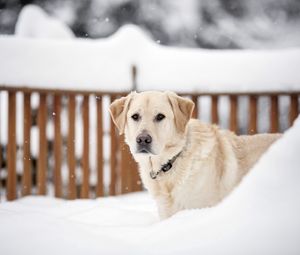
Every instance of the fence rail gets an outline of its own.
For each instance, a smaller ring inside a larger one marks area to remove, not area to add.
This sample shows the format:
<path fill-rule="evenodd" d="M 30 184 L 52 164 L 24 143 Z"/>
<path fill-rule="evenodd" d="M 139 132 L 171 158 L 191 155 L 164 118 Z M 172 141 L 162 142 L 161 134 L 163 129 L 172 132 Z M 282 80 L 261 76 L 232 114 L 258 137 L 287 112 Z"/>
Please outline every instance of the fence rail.
<path fill-rule="evenodd" d="M 0 196 L 5 194 L 7 200 L 13 200 L 21 196 L 33 194 L 44 195 L 49 193 L 49 184 L 54 187 L 53 196 L 71 199 L 97 197 L 108 195 L 114 195 L 141 190 L 142 186 L 138 173 L 136 164 L 131 157 L 128 147 L 124 141 L 124 137 L 118 135 L 111 119 L 108 124 L 109 128 L 105 127 L 104 120 L 108 115 L 108 105 L 115 99 L 129 92 L 120 92 L 79 91 L 0 86 L 0 93 L 5 94 L 7 99 L 7 109 L 0 108 L 0 112 L 7 111 L 7 119 L 1 119 L 1 123 L 7 123 L 7 142 L 0 141 L 1 148 L 0 153 Z M 268 97 L 270 104 L 269 119 L 269 132 L 280 132 L 279 119 L 281 115 L 289 115 L 289 123 L 285 126 L 290 126 L 296 118 L 299 112 L 299 101 L 300 91 L 296 92 L 279 91 L 281 92 L 219 93 L 181 93 L 181 95 L 189 97 L 193 100 L 196 106 L 192 117 L 200 118 L 200 103 L 203 97 L 209 97 L 211 102 L 210 109 L 205 109 L 210 115 L 211 122 L 218 124 L 220 120 L 220 113 L 219 100 L 223 95 L 229 98 L 229 114 L 224 118 L 228 118 L 229 128 L 234 132 L 239 133 L 239 126 L 238 113 L 240 108 L 239 99 L 247 96 L 249 109 L 246 113 L 248 117 L 248 134 L 254 134 L 258 132 L 258 100 L 262 97 Z M 19 113 L 16 108 L 17 94 L 21 94 L 23 113 L 23 119 L 21 123 L 15 122 Z M 289 97 L 289 106 L 283 113 L 279 108 L 279 101 L 281 96 Z M 76 153 L 77 139 L 76 133 L 80 132 L 82 140 L 82 153 L 79 158 Z M 39 104 L 37 108 L 37 115 L 34 119 L 35 109 L 31 108 L 32 94 L 37 94 L 39 98 Z M 35 162 L 31 149 L 33 139 L 37 139 L 39 144 Z M 47 129 L 49 122 L 53 123 L 54 134 L 51 140 L 47 135 Z M 17 144 L 16 134 L 21 128 L 24 140 Z M 38 136 L 33 137 L 31 130 L 34 126 L 38 128 Z M 78 105 L 77 96 L 82 98 L 80 105 L 80 115 L 76 111 Z M 62 127 L 67 124 L 67 134 L 62 133 Z M 91 154 L 95 154 L 95 164 L 91 164 Z M 91 141 L 92 129 L 95 133 L 95 140 Z M 95 143 L 95 150 L 91 150 L 90 142 Z M 105 154 L 109 154 L 109 159 L 105 160 Z M 17 164 L 18 160 L 22 161 L 21 167 Z M 108 136 L 109 147 L 105 142 Z M 90 182 L 93 175 L 96 181 Z M 82 124 L 78 127 L 79 118 Z M 96 120 L 94 128 L 92 120 Z M 62 115 L 65 110 L 67 117 Z M 92 108 L 95 115 L 92 115 Z"/>

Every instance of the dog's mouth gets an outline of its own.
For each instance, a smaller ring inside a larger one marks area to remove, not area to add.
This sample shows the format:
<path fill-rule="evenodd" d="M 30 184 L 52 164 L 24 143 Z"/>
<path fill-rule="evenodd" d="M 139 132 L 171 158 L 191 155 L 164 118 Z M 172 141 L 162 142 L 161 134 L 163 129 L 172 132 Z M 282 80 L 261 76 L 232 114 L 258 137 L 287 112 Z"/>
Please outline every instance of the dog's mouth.
<path fill-rule="evenodd" d="M 151 148 L 143 146 L 139 147 L 138 147 L 136 151 L 137 154 L 151 154 L 155 155 L 155 154 L 152 150 Z"/>
<path fill-rule="evenodd" d="M 146 148 L 140 148 L 138 149 L 137 149 L 136 153 L 146 154 L 151 153 L 149 154 L 153 154 L 151 150 Z"/>

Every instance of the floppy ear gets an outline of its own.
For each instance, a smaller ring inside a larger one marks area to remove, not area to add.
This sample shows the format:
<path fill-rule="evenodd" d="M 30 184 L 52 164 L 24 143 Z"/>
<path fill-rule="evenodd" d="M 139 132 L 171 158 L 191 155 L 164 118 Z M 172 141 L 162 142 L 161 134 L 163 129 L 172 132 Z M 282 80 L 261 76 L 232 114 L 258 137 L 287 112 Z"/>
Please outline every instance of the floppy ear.
<path fill-rule="evenodd" d="M 124 130 L 126 122 L 126 117 L 131 99 L 132 97 L 132 93 L 131 93 L 125 97 L 123 97 L 119 99 L 114 100 L 112 104 L 110 106 L 109 110 L 113 121 L 117 127 L 120 135 L 124 133 Z"/>
<path fill-rule="evenodd" d="M 175 123 L 176 127 L 179 132 L 184 133 L 185 131 L 186 126 L 192 115 L 193 110 L 194 108 L 194 104 L 191 100 L 181 97 L 172 92 L 166 92 L 170 103 L 173 110 Z"/>

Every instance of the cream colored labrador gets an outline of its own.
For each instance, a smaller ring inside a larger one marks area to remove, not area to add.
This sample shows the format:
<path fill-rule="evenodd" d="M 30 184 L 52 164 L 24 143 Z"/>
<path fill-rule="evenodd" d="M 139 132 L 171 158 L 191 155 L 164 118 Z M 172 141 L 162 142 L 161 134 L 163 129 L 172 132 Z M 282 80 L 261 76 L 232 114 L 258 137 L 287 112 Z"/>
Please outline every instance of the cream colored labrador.
<path fill-rule="evenodd" d="M 180 97 L 172 92 L 156 92 L 151 91 L 139 93 L 134 92 L 113 102 L 110 107 L 111 116 L 118 129 L 120 134 L 125 133 L 125 139 L 133 156 L 138 163 L 140 175 L 145 186 L 156 200 L 160 217 L 166 218 L 183 209 L 209 207 L 215 205 L 231 192 L 249 170 L 266 150 L 281 135 L 275 134 L 264 134 L 248 136 L 238 136 L 227 130 L 221 130 L 217 126 L 203 123 L 195 119 L 190 119 L 195 104 L 190 100 Z"/>

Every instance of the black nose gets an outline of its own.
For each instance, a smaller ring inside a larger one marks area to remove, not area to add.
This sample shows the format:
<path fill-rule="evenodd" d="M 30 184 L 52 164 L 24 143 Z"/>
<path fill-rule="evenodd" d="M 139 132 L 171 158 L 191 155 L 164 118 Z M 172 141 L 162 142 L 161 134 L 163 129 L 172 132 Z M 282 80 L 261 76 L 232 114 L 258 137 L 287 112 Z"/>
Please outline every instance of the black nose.
<path fill-rule="evenodd" d="M 152 140 L 152 137 L 148 134 L 141 134 L 137 136 L 136 141 L 139 145 L 147 145 L 151 144 Z"/>

